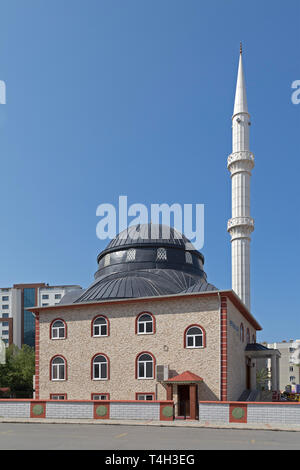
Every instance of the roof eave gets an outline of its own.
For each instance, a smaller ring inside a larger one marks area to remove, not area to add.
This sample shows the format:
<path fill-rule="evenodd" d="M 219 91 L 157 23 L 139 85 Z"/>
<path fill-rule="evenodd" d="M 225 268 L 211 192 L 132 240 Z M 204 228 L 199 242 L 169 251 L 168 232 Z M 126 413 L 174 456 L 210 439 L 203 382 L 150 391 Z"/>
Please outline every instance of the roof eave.
<path fill-rule="evenodd" d="M 102 305 L 119 304 L 132 302 L 153 301 L 157 301 L 170 299 L 187 298 L 193 298 L 209 296 L 221 296 L 219 295 L 227 296 L 243 315 L 257 331 L 261 331 L 262 329 L 261 325 L 257 322 L 245 305 L 233 290 L 219 290 L 215 291 L 211 291 L 191 293 L 181 293 L 157 296 L 132 298 L 112 299 L 80 303 L 60 304 L 52 306 L 40 307 L 38 306 L 25 309 L 32 312 L 32 313 L 47 312 L 51 310 L 59 310 L 69 308 L 81 308 L 85 306 Z"/>

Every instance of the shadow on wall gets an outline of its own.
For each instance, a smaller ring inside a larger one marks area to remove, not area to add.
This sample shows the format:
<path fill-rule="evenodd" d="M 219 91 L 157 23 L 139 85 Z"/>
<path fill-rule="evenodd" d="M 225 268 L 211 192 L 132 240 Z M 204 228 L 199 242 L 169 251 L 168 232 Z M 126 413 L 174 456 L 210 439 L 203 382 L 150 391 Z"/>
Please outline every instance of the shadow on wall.
<path fill-rule="evenodd" d="M 219 401 L 220 399 L 207 385 L 205 382 L 203 382 L 199 384 L 199 389 L 198 387 L 199 392 L 198 401 Z"/>

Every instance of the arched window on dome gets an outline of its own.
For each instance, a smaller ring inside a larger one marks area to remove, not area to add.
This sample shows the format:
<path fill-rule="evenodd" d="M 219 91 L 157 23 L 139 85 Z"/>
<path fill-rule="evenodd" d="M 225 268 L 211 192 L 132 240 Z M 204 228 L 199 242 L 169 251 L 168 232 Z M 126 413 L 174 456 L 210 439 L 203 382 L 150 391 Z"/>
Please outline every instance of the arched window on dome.
<path fill-rule="evenodd" d="M 240 341 L 243 342 L 244 342 L 244 327 L 243 323 L 241 323 L 240 328 Z"/>
<path fill-rule="evenodd" d="M 136 255 L 136 250 L 134 249 L 130 249 L 127 251 L 126 260 L 128 262 L 135 261 Z"/>
<path fill-rule="evenodd" d="M 66 380 L 66 360 L 61 356 L 57 356 L 53 358 L 52 359 L 50 363 L 50 377 L 51 381 L 61 381 Z"/>
<path fill-rule="evenodd" d="M 155 333 L 155 319 L 153 315 L 151 313 L 147 312 L 143 312 L 138 315 L 136 319 L 136 333 L 140 335 L 145 334 L 151 334 Z"/>
<path fill-rule="evenodd" d="M 55 340 L 62 339 L 66 339 L 67 335 L 67 329 L 65 321 L 64 321 L 60 319 L 56 319 L 51 323 L 50 330 L 50 338 Z"/>
<path fill-rule="evenodd" d="M 197 325 L 191 325 L 185 330 L 184 337 L 184 344 L 185 348 L 193 349 L 196 348 L 204 348 L 205 346 L 205 332 L 201 326 Z"/>
<path fill-rule="evenodd" d="M 93 357 L 92 362 L 92 379 L 95 380 L 108 380 L 109 378 L 109 360 L 107 356 L 101 353 Z"/>
<path fill-rule="evenodd" d="M 98 337 L 109 336 L 109 323 L 108 319 L 104 316 L 100 315 L 102 316 L 97 316 L 92 322 L 92 336 L 94 337 Z"/>
<path fill-rule="evenodd" d="M 104 267 L 109 266 L 110 264 L 110 253 L 109 253 L 105 255 L 104 260 Z"/>
<path fill-rule="evenodd" d="M 247 328 L 246 333 L 246 343 L 249 344 L 250 342 L 250 333 L 249 328 Z"/>
<path fill-rule="evenodd" d="M 137 357 L 136 364 L 136 378 L 141 379 L 154 379 L 155 377 L 155 359 L 153 355 L 151 353 L 145 352 L 146 353 L 142 353 Z"/>
<path fill-rule="evenodd" d="M 190 252 L 186 252 L 185 255 L 185 260 L 187 264 L 193 264 L 192 254 Z"/>
<path fill-rule="evenodd" d="M 166 248 L 161 247 L 157 249 L 156 257 L 156 261 L 166 261 L 167 259 L 167 252 Z"/>

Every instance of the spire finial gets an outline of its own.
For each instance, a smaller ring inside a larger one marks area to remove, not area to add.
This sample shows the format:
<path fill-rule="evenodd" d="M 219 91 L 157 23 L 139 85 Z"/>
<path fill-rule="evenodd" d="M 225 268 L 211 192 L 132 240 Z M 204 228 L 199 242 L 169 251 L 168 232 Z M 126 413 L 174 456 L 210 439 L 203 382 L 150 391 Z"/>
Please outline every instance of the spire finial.
<path fill-rule="evenodd" d="M 240 45 L 240 53 L 239 60 L 238 73 L 236 91 L 235 100 L 234 111 L 234 115 L 238 113 L 244 112 L 248 113 L 245 81 L 243 69 L 242 42 Z"/>
<path fill-rule="evenodd" d="M 240 42 L 240 54 L 242 54 L 242 42 Z"/>

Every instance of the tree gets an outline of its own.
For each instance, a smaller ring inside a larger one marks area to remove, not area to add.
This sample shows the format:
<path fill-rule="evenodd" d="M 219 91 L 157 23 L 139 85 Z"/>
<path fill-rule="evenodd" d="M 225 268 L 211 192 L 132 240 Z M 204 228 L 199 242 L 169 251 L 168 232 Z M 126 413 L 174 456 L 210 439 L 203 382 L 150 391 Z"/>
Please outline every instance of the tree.
<path fill-rule="evenodd" d="M 14 345 L 10 345 L 6 352 L 6 364 L 0 366 L 0 387 L 9 387 L 11 391 L 11 395 L 16 397 L 23 398 L 32 396 L 33 390 L 33 376 L 35 373 L 35 350 L 27 345 L 23 345 L 21 349 Z"/>
<path fill-rule="evenodd" d="M 256 374 L 257 389 L 264 390 L 267 388 L 267 383 L 269 379 L 269 375 L 268 370 L 267 368 L 263 368 L 259 370 L 258 370 Z"/>

